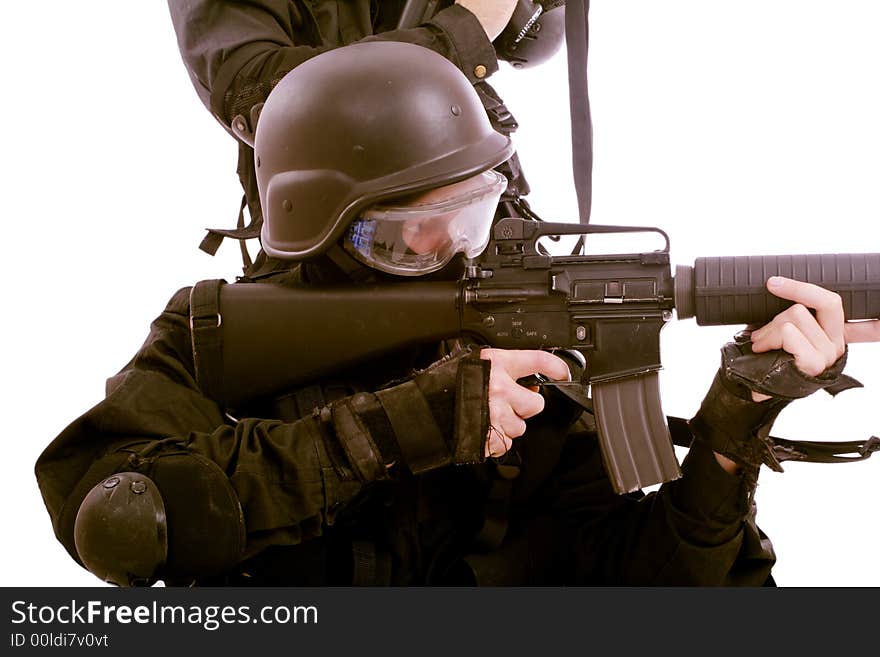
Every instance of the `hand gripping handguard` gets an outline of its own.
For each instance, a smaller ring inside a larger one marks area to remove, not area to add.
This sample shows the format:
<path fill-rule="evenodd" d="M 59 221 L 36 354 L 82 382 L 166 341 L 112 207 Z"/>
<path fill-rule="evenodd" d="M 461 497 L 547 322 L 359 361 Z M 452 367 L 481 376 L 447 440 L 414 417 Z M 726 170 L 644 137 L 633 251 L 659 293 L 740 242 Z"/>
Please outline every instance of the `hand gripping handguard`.
<path fill-rule="evenodd" d="M 861 383 L 843 373 L 847 358 L 848 350 L 833 364 L 818 376 L 809 376 L 798 369 L 791 354 L 780 350 L 758 353 L 752 351 L 748 330 L 737 335 L 735 339 L 722 347 L 720 368 L 698 412 L 689 423 L 692 432 L 696 438 L 703 441 L 716 452 L 755 472 L 762 463 L 779 473 L 783 471 L 780 461 L 785 460 L 784 453 L 778 454 L 776 440 L 768 434 L 779 413 L 791 402 L 823 389 L 833 395 L 850 388 L 861 387 Z M 772 398 L 761 402 L 753 401 L 751 392 L 768 395 Z"/>

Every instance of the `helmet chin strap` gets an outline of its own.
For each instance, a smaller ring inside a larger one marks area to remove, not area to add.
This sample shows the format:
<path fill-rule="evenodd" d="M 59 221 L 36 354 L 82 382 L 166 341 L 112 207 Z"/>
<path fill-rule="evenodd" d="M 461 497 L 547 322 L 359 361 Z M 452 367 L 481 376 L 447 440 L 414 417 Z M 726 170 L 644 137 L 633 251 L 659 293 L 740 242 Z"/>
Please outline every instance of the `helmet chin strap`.
<path fill-rule="evenodd" d="M 347 253 L 339 244 L 333 244 L 325 254 L 330 260 L 344 275 L 347 279 L 357 282 L 376 282 L 378 272 L 360 262 Z"/>

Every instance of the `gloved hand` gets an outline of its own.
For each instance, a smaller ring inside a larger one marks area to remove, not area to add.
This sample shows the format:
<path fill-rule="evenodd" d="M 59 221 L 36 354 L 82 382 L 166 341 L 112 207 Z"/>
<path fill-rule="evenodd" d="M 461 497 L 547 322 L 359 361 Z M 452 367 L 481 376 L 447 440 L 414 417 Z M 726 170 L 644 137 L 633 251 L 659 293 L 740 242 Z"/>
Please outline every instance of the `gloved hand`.
<path fill-rule="evenodd" d="M 769 364 L 767 357 L 759 357 L 754 364 L 743 362 L 735 375 L 743 375 L 744 382 L 752 381 L 751 389 L 764 395 L 794 399 L 808 395 L 818 389 L 833 387 L 845 364 L 847 330 L 841 298 L 835 293 L 815 285 L 776 276 L 768 280 L 767 287 L 770 292 L 795 303 L 763 327 L 751 332 L 752 352 L 758 354 L 776 350 L 785 351 L 775 363 Z M 809 309 L 815 309 L 815 316 Z M 766 365 L 766 373 L 761 372 Z"/>
<path fill-rule="evenodd" d="M 806 396 L 819 389 L 825 389 L 832 394 L 861 384 L 842 374 L 847 354 L 844 312 L 839 295 L 817 286 L 780 277 L 771 277 L 767 285 L 769 291 L 796 303 L 759 329 L 741 334 L 740 339 L 723 346 L 721 366 L 705 399 L 690 425 L 696 438 L 705 441 L 714 451 L 755 472 L 762 462 L 778 472 L 782 469 L 772 452 L 768 436 L 773 422 L 784 407 L 794 399 Z M 815 316 L 807 308 L 815 308 Z"/>

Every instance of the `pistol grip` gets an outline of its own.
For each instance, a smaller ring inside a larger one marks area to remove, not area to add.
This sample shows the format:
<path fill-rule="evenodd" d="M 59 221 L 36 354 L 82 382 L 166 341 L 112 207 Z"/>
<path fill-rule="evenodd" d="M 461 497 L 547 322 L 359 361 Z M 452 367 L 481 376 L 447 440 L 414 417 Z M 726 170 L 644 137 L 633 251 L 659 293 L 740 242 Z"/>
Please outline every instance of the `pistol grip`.
<path fill-rule="evenodd" d="M 661 407 L 657 371 L 592 384 L 592 394 L 603 461 L 615 492 L 622 494 L 636 491 L 644 487 L 676 479 L 682 475 L 674 449 L 666 419 Z"/>

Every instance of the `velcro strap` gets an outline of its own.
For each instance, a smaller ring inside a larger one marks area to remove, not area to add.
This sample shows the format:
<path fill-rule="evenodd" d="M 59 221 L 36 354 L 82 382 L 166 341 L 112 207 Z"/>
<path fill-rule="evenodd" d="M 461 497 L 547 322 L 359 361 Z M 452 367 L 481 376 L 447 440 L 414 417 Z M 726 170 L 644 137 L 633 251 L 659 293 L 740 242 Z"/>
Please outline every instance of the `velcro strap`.
<path fill-rule="evenodd" d="M 408 381 L 393 387 L 375 393 L 383 408 L 393 429 L 401 453 L 409 469 L 415 474 L 453 463 L 449 447 L 444 439 L 426 399 L 414 381 Z"/>
<path fill-rule="evenodd" d="M 220 288 L 227 282 L 221 278 L 197 282 L 192 288 L 190 294 L 190 319 L 191 341 L 196 381 L 199 387 L 206 396 L 216 401 L 221 401 L 222 353 L 222 333 L 220 329 L 222 322 L 219 303 Z"/>
<path fill-rule="evenodd" d="M 477 358 L 470 358 L 461 360 L 457 372 L 454 438 L 455 445 L 454 462 L 460 464 L 481 462 L 484 457 L 484 447 L 489 428 L 488 391 L 490 368 L 490 361 Z"/>
<path fill-rule="evenodd" d="M 368 430 L 354 411 L 351 405 L 351 400 L 345 399 L 332 405 L 331 409 L 333 422 L 337 435 L 355 474 L 360 481 L 367 482 L 388 478 L 388 473 L 381 460 L 380 453 L 373 440 Z"/>

